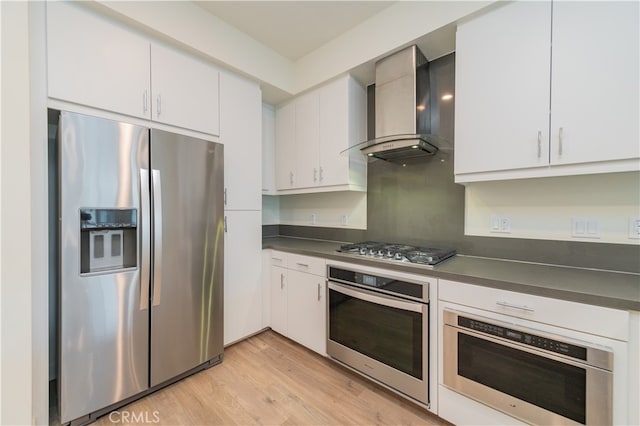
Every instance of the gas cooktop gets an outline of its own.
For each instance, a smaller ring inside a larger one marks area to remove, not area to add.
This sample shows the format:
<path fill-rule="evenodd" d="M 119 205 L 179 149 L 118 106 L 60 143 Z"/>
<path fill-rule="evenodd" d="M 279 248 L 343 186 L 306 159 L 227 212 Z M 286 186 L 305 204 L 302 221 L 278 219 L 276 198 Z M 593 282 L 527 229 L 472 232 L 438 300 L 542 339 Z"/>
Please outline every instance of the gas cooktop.
<path fill-rule="evenodd" d="M 413 263 L 432 266 L 437 264 L 455 255 L 457 250 L 449 249 L 415 246 L 400 244 L 369 241 L 364 242 L 344 244 L 336 251 L 344 253 L 352 254 L 384 260 Z"/>

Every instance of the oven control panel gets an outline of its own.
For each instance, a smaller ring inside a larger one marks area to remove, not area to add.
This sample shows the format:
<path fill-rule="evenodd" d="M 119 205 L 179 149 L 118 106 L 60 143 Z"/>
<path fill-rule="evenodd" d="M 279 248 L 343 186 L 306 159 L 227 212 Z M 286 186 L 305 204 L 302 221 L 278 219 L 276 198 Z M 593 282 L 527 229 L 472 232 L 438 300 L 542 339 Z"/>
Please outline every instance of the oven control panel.
<path fill-rule="evenodd" d="M 524 332 L 462 316 L 458 316 L 458 326 L 520 343 L 529 346 L 557 353 L 574 358 L 583 360 L 587 360 L 587 349 L 583 347 Z"/>

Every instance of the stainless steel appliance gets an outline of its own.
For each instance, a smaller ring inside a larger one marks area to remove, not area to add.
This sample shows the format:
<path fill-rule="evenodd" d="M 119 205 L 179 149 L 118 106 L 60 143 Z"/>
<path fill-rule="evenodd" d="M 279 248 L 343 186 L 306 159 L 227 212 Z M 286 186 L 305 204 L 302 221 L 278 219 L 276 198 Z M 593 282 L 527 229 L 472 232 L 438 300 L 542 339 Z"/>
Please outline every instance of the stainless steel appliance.
<path fill-rule="evenodd" d="M 182 376 L 221 361 L 223 352 L 222 324 L 223 256 L 223 145 L 148 128 L 63 111 L 59 118 L 59 208 L 60 230 L 59 275 L 59 397 L 61 424 L 90 422 L 105 409 L 171 382 Z"/>
<path fill-rule="evenodd" d="M 327 353 L 332 358 L 400 393 L 428 406 L 429 400 L 429 282 L 400 273 L 394 273 L 381 270 L 335 263 L 328 265 L 328 310 Z"/>
<path fill-rule="evenodd" d="M 443 313 L 444 383 L 447 387 L 531 424 L 546 425 L 550 424 L 597 425 L 612 424 L 613 352 L 605 348 L 561 336 L 478 316 L 445 309 Z"/>
<path fill-rule="evenodd" d="M 414 246 L 402 244 L 386 243 L 371 241 L 342 245 L 336 250 L 339 252 L 369 257 L 382 260 L 387 260 L 414 263 L 429 266 L 433 266 L 447 259 L 456 255 L 456 250 L 452 249 L 427 247 Z"/>

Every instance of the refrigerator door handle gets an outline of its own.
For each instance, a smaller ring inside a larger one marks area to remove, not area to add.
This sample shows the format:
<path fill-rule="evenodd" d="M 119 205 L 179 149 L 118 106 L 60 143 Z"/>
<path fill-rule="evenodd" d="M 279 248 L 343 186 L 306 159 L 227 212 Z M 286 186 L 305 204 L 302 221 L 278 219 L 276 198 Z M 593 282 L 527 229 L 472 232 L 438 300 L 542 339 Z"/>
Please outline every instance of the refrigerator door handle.
<path fill-rule="evenodd" d="M 150 263 L 150 209 L 149 172 L 147 169 L 139 169 L 140 180 L 141 232 L 140 239 L 141 237 L 140 251 L 141 255 L 140 266 L 140 310 L 145 310 L 149 308 Z"/>
<path fill-rule="evenodd" d="M 156 169 L 152 169 L 152 175 L 153 219 L 154 236 L 153 249 L 153 289 L 152 306 L 160 306 L 162 281 L 162 195 L 160 171 Z"/>

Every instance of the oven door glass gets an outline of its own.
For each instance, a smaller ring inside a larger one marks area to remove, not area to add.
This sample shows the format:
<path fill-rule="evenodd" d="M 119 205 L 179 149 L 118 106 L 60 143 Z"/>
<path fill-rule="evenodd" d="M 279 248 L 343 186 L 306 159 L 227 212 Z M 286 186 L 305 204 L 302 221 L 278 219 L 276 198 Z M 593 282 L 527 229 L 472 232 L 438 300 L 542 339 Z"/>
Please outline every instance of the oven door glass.
<path fill-rule="evenodd" d="M 473 336 L 459 332 L 457 336 L 458 342 L 458 375 L 566 417 L 582 424 L 586 422 L 586 373 L 585 369 Z"/>
<path fill-rule="evenodd" d="M 423 379 L 423 322 L 422 313 L 409 311 L 364 300 L 330 289 L 329 294 L 329 339 L 360 353 L 421 380 Z"/>

